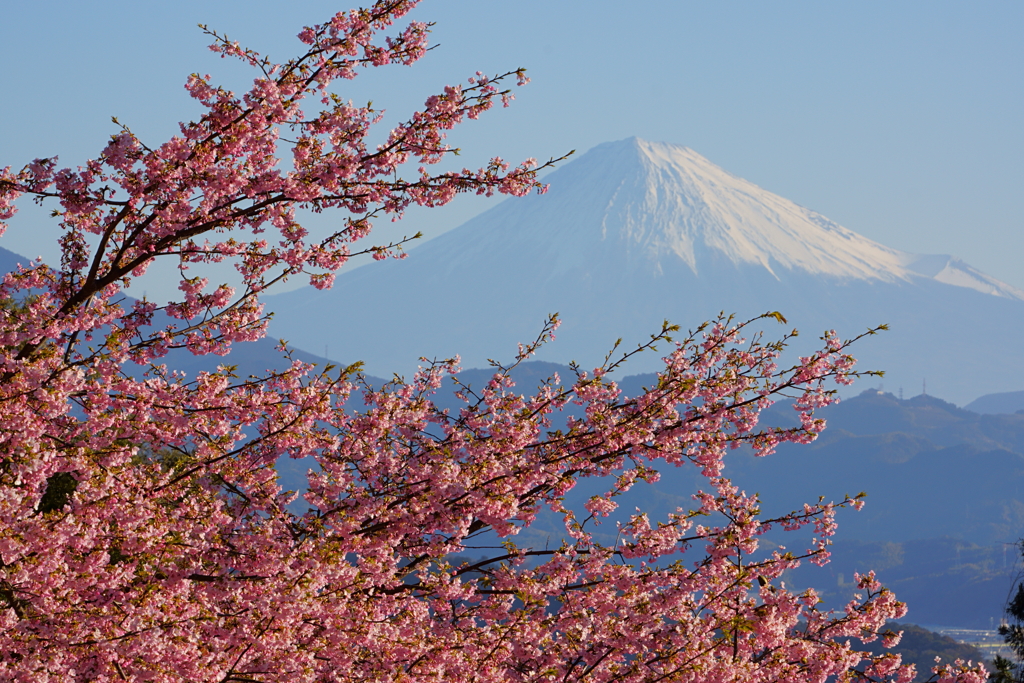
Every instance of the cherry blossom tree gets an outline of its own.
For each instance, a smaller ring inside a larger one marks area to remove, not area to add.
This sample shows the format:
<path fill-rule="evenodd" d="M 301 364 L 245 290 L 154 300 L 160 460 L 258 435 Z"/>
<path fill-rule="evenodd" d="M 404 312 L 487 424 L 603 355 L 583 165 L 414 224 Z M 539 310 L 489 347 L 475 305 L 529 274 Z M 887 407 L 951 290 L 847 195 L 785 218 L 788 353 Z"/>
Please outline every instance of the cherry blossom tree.
<path fill-rule="evenodd" d="M 170 140 L 151 148 L 123 126 L 95 160 L 71 170 L 48 158 L 0 171 L 0 219 L 12 218 L 19 196 L 52 204 L 61 229 L 59 268 L 36 262 L 4 277 L 0 293 L 0 676 L 10 681 L 740 681 L 911 680 L 896 655 L 870 656 L 858 643 L 899 639 L 883 625 L 906 610 L 871 574 L 857 578 L 863 594 L 838 614 L 820 612 L 815 591 L 790 592 L 779 577 L 800 561 L 826 562 L 837 508 L 862 505 L 859 496 L 814 504 L 772 519 L 723 475 L 727 452 L 743 445 L 766 457 L 782 442 L 810 442 L 825 425 L 812 411 L 837 399 L 825 381 L 848 383 L 856 376 L 846 342 L 829 332 L 820 348 L 787 369 L 777 364 L 790 335 L 769 343 L 726 317 L 681 336 L 668 324 L 644 346 L 562 382 L 557 376 L 525 395 L 516 391 L 511 371 L 554 335 L 556 317 L 482 388 L 461 387 L 462 410 L 441 410 L 433 399 L 458 362 L 427 363 L 413 379 L 371 388 L 354 367 L 320 369 L 294 360 L 286 370 L 241 380 L 226 366 L 188 378 L 163 364 L 171 349 L 218 355 L 266 333 L 260 294 L 286 277 L 304 277 L 320 288 L 356 253 L 400 257 L 401 242 L 359 248 L 377 217 L 398 216 L 410 205 L 438 206 L 462 192 L 520 194 L 542 190 L 533 159 L 514 167 L 495 157 L 484 169 L 431 173 L 429 169 L 451 154 L 446 131 L 512 98 L 505 82 L 526 83 L 522 69 L 446 87 L 373 148 L 366 142 L 381 114 L 336 97 L 331 83 L 386 64 L 412 64 L 428 49 L 428 26 L 414 21 L 388 38 L 378 36 L 417 4 L 411 0 L 382 0 L 369 9 L 346 12 L 298 34 L 305 53 L 280 65 L 211 31 L 212 49 L 255 68 L 251 90 L 239 96 L 193 74 L 185 87 L 207 112 Z M 641 511 L 621 518 L 611 544 L 594 531 L 635 483 L 656 481 L 656 466 L 697 468 L 707 482 L 689 507 L 656 521 Z M 623 397 L 611 375 L 625 359 L 659 345 L 666 355 L 657 384 L 638 397 Z M 161 304 L 125 295 L 156 259 L 174 259 L 182 274 L 179 299 Z M 807 550 L 759 552 L 759 540 L 772 528 L 813 528 L 816 537 Z M 296 209 L 338 210 L 347 220 L 338 233 L 312 241 Z M 759 411 L 785 394 L 794 396 L 801 426 L 785 429 L 758 425 Z M 313 462 L 304 494 L 282 490 L 275 465 L 282 456 Z M 564 528 L 563 540 L 543 548 L 515 541 L 541 515 L 554 516 Z M 191 269 L 224 261 L 236 265 L 241 286 L 214 285 Z M 984 681 L 984 671 L 959 662 L 935 670 L 933 680 Z M 579 510 L 567 505 L 567 494 L 585 477 L 607 485 Z M 480 560 L 458 560 L 480 546 L 492 546 Z"/>

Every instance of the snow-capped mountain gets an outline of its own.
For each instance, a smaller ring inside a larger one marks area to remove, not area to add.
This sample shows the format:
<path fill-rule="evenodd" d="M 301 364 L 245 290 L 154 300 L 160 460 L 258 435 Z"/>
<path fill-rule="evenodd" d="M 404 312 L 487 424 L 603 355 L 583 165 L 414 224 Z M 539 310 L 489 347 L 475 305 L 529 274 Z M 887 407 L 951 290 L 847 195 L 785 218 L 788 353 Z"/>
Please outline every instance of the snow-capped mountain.
<path fill-rule="evenodd" d="M 1024 291 L 1011 286 L 975 269 L 959 259 L 946 255 L 927 255 L 905 254 L 905 267 L 916 274 L 931 278 L 939 282 L 961 287 L 965 287 L 996 296 L 1020 300 L 1024 300 Z"/>
<path fill-rule="evenodd" d="M 634 269 L 662 274 L 679 260 L 699 276 L 706 267 L 698 254 L 712 251 L 736 265 L 758 265 L 778 277 L 792 271 L 846 278 L 894 280 L 905 276 L 906 255 L 863 238 L 817 214 L 732 175 L 688 148 L 635 139 L 601 145 L 561 172 L 550 177 L 555 193 L 547 200 L 534 201 L 528 208 L 511 203 L 495 210 L 483 226 L 475 226 L 476 240 L 494 245 L 510 246 L 521 240 L 535 241 L 546 251 L 560 255 L 553 273 L 569 270 L 611 251 L 614 262 L 623 259 Z M 451 240 L 463 241 L 469 235 L 452 235 Z"/>
<path fill-rule="evenodd" d="M 889 323 L 894 331 L 862 342 L 857 354 L 867 367 L 885 369 L 910 390 L 926 379 L 936 394 L 961 403 L 982 393 L 1024 387 L 1024 359 L 1007 357 L 1007 346 L 1024 335 L 1024 292 L 990 277 L 953 257 L 907 253 L 878 244 L 809 210 L 729 173 L 688 148 L 633 138 L 598 146 L 544 178 L 551 185 L 548 194 L 511 199 L 411 251 L 409 259 L 374 264 L 339 275 L 334 289 L 323 293 L 307 288 L 268 298 L 268 308 L 277 314 L 270 331 L 303 349 L 330 347 L 332 357 L 364 361 L 373 373 L 408 372 L 420 357 L 462 356 L 464 367 L 482 366 L 488 358 L 509 359 L 517 343 L 534 338 L 547 313 L 559 311 L 564 321 L 557 341 L 542 350 L 542 359 L 599 364 L 617 337 L 624 337 L 624 348 L 648 338 L 666 318 L 688 329 L 724 310 L 742 318 L 777 309 L 805 333 L 834 328 L 849 337 L 880 323 Z M 631 372 L 656 368 L 657 353 L 630 363 Z M 1003 368 L 995 376 L 987 369 L 999 349 Z"/>

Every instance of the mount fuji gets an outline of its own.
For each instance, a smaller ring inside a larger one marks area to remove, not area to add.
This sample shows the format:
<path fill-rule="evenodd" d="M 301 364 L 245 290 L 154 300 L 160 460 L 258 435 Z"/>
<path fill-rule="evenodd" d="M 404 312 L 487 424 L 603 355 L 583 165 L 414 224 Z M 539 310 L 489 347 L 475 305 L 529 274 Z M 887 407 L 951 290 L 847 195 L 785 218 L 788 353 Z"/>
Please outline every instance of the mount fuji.
<path fill-rule="evenodd" d="M 649 338 L 666 318 L 687 330 L 725 310 L 743 319 L 771 310 L 782 311 L 791 326 L 766 331 L 775 336 L 796 327 L 812 338 L 795 340 L 798 353 L 813 350 L 815 337 L 831 327 L 847 338 L 884 322 L 891 331 L 862 341 L 852 350 L 864 369 L 886 369 L 886 388 L 906 387 L 911 394 L 926 381 L 930 392 L 962 404 L 983 393 L 1024 389 L 1024 360 L 1019 347 L 1024 334 L 1024 292 L 991 277 L 950 256 L 912 254 L 883 246 L 794 203 L 727 172 L 686 147 L 631 138 L 599 145 L 546 177 L 549 193 L 507 201 L 411 251 L 408 259 L 385 261 L 340 274 L 332 290 L 321 292 L 309 287 L 267 298 L 268 309 L 275 312 L 270 333 L 308 350 L 329 346 L 333 357 L 363 361 L 375 375 L 410 371 L 421 356 L 443 358 L 461 354 L 464 367 L 484 366 L 488 358 L 510 359 L 518 343 L 534 339 L 548 313 L 559 312 L 563 320 L 557 340 L 543 348 L 538 358 L 563 362 L 574 358 L 585 367 L 599 364 L 617 338 L 622 337 L 624 350 Z M 642 372 L 657 368 L 659 353 L 633 357 L 627 371 Z"/>

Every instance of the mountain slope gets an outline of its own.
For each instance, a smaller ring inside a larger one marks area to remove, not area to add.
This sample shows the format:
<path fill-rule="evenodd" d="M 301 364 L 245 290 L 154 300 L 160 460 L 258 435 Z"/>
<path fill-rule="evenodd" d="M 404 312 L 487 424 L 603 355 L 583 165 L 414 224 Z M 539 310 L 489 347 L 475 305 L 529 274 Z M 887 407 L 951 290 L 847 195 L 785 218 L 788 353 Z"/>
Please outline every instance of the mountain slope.
<path fill-rule="evenodd" d="M 5 274 L 16 270 L 19 265 L 30 265 L 31 259 L 27 258 L 1 247 L 0 248 L 0 273 Z"/>
<path fill-rule="evenodd" d="M 548 313 L 560 311 L 564 321 L 558 341 L 542 351 L 540 359 L 597 364 L 620 335 L 628 345 L 642 342 L 667 318 L 687 329 L 724 310 L 744 318 L 780 309 L 795 326 L 813 336 L 830 327 L 849 337 L 880 323 L 892 324 L 893 332 L 864 342 L 856 351 L 867 367 L 890 370 L 899 384 L 916 387 L 926 378 L 933 392 L 962 403 L 980 394 L 1024 387 L 1024 359 L 1000 352 L 1005 340 L 1024 336 L 1024 293 L 950 257 L 909 254 L 877 244 L 817 214 L 723 171 L 690 149 L 634 139 L 600 145 L 547 177 L 552 189 L 545 195 L 509 200 L 412 251 L 409 259 L 369 265 L 340 275 L 333 291 L 321 292 L 308 288 L 268 298 L 268 308 L 277 312 L 271 331 L 308 350 L 328 345 L 346 360 L 363 359 L 373 373 L 410 372 L 419 358 L 461 355 L 467 367 L 484 365 L 488 357 L 510 358 L 517 343 L 533 339 Z M 631 364 L 632 371 L 652 370 L 658 363 L 656 353 Z M 1000 357 L 1000 372 L 991 373 L 991 358 Z"/>
<path fill-rule="evenodd" d="M 1024 410 L 1024 390 L 1014 392 L 1006 392 L 983 395 L 970 403 L 964 408 L 980 413 L 1001 414 L 1014 413 Z"/>

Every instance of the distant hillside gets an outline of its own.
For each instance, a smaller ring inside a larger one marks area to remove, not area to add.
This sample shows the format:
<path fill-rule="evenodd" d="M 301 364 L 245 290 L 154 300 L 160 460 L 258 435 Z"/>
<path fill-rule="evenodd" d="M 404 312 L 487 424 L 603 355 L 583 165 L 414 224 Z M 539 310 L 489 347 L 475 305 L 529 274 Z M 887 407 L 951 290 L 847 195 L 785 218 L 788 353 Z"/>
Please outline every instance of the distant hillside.
<path fill-rule="evenodd" d="M 766 509 L 792 508 L 812 494 L 831 498 L 866 490 L 869 494 L 864 512 L 839 515 L 844 538 L 891 542 L 946 536 L 983 544 L 1012 542 L 1024 531 L 1024 415 L 979 415 L 926 395 L 902 401 L 889 394 L 870 391 L 819 412 L 829 425 L 817 442 L 805 447 L 784 444 L 775 456 L 761 460 L 739 452 L 727 466 L 729 475 L 744 489 L 763 492 Z M 775 426 L 795 425 L 795 412 L 786 404 L 777 404 L 763 414 L 762 422 Z"/>
<path fill-rule="evenodd" d="M 172 369 L 185 372 L 189 377 L 194 377 L 200 371 L 212 372 L 220 365 L 235 366 L 235 375 L 241 378 L 264 375 L 269 371 L 286 369 L 290 363 L 289 358 L 315 364 L 321 368 L 329 364 L 340 365 L 323 357 L 289 347 L 288 355 L 278 350 L 279 340 L 265 338 L 252 342 L 236 342 L 227 356 L 208 355 L 196 356 L 184 349 L 176 349 L 159 361 Z M 370 377 L 371 384 L 380 385 L 384 383 L 383 379 Z"/>
<path fill-rule="evenodd" d="M 967 410 L 979 413 L 992 413 L 996 414 L 1013 413 L 1024 410 L 1024 391 L 989 394 L 978 398 L 964 406 Z"/>
<path fill-rule="evenodd" d="M 830 563 L 822 568 L 807 563 L 785 574 L 786 586 L 797 589 L 815 588 L 827 608 L 841 610 L 858 591 L 854 579 L 854 572 L 864 573 L 873 570 L 885 586 L 894 591 L 898 599 L 907 603 L 909 608 L 907 619 L 922 623 L 977 629 L 995 629 L 999 624 L 1008 595 L 1018 575 L 1019 565 L 1017 549 L 1013 546 L 993 545 L 984 546 L 952 538 L 940 538 L 891 543 L 852 540 L 845 537 L 844 528 L 840 525 Z M 796 543 L 788 543 L 786 547 L 797 547 Z"/>
<path fill-rule="evenodd" d="M 0 274 L 4 274 L 16 270 L 19 264 L 28 265 L 29 259 L 6 249 L 0 247 Z"/>
<path fill-rule="evenodd" d="M 917 671 L 914 682 L 927 681 L 931 676 L 931 668 L 936 665 L 936 656 L 944 664 L 953 662 L 957 659 L 976 662 L 985 660 L 985 655 L 974 646 L 958 642 L 951 637 L 930 631 L 915 624 L 891 622 L 887 627 L 895 631 L 902 631 L 903 635 L 899 645 L 887 650 L 881 647 L 881 641 L 876 641 L 866 647 L 874 653 L 893 652 L 901 655 L 903 664 L 914 664 Z"/>

